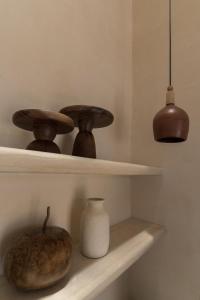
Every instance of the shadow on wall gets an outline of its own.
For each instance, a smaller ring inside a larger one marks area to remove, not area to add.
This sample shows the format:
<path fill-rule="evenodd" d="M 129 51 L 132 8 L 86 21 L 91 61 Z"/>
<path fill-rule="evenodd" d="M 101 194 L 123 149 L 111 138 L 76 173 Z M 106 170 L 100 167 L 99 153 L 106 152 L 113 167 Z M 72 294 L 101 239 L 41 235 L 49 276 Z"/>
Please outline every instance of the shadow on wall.
<path fill-rule="evenodd" d="M 78 187 L 75 191 L 73 198 L 71 211 L 70 222 L 70 231 L 73 239 L 76 243 L 79 239 L 80 225 L 81 215 L 85 204 L 85 200 L 83 200 L 87 197 L 85 195 L 85 191 L 84 187 Z"/>
<path fill-rule="evenodd" d="M 71 155 L 72 153 L 73 146 L 74 140 L 75 138 L 73 133 L 69 134 L 61 135 L 57 138 L 57 142 L 60 148 L 62 154 L 66 154 Z"/>
<path fill-rule="evenodd" d="M 163 222 L 163 218 L 162 217 L 158 212 L 160 212 L 159 208 L 164 200 L 161 194 L 161 192 L 163 184 L 163 176 L 147 176 L 145 177 L 136 177 L 133 179 L 132 187 L 133 193 L 135 196 L 132 201 L 131 203 L 132 209 L 132 214 L 137 218 L 145 219 L 145 220 L 157 223 Z M 164 225 L 166 224 L 162 224 L 160 225 Z"/>
<path fill-rule="evenodd" d="M 36 194 L 32 199 L 30 203 L 30 206 L 29 213 L 24 219 L 20 218 L 14 221 L 9 223 L 9 225 L 6 229 L 2 238 L 2 241 L 0 245 L 0 257 L 2 261 L 4 256 L 5 255 L 7 250 L 10 246 L 15 238 L 19 235 L 30 229 L 32 229 L 35 227 L 40 228 L 40 225 L 42 229 L 42 223 L 40 224 L 41 221 L 40 216 L 39 210 L 40 204 L 40 200 Z"/>

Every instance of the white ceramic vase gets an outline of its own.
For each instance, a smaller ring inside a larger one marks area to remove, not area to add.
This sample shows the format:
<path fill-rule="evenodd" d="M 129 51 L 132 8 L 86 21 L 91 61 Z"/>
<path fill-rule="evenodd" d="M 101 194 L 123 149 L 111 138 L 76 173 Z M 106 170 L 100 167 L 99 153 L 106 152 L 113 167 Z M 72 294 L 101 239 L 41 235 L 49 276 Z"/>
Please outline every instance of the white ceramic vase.
<path fill-rule="evenodd" d="M 102 257 L 106 255 L 109 249 L 110 239 L 110 227 L 109 216 L 104 207 L 104 199 L 98 198 L 90 198 L 88 200 L 86 209 L 83 211 L 81 221 L 81 251 L 83 255 L 89 258 L 98 258 Z"/>

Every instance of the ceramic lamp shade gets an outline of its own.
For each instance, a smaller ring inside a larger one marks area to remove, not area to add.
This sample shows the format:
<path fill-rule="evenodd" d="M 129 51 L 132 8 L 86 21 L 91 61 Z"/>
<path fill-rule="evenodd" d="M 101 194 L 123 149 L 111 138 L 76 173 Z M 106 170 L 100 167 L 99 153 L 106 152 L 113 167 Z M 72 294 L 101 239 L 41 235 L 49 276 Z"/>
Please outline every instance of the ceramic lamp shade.
<path fill-rule="evenodd" d="M 153 123 L 154 137 L 157 142 L 168 143 L 177 143 L 186 141 L 188 136 L 189 130 L 189 118 L 187 113 L 182 109 L 178 107 L 174 104 L 174 94 L 173 89 L 174 88 L 170 87 L 167 92 L 167 102 L 165 107 L 158 112 L 154 118 Z"/>
<path fill-rule="evenodd" d="M 175 96 L 173 87 L 172 82 L 172 0 L 169 0 L 169 85 L 167 91 L 166 106 L 157 113 L 154 118 L 153 123 L 154 138 L 157 142 L 166 143 L 178 143 L 186 141 L 188 136 L 189 130 L 189 116 L 184 110 L 180 108 L 175 105 Z"/>

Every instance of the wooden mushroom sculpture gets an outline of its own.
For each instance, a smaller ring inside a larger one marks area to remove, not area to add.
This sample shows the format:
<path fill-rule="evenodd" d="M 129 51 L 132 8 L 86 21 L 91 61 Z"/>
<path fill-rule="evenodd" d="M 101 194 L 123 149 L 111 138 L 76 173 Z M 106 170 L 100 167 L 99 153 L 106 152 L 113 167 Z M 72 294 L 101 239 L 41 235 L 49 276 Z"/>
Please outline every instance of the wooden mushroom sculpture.
<path fill-rule="evenodd" d="M 13 123 L 18 127 L 29 131 L 33 131 L 36 140 L 30 143 L 27 147 L 28 150 L 33 150 L 45 152 L 60 153 L 60 149 L 58 147 L 53 141 L 57 134 L 63 134 L 71 132 L 74 128 L 74 123 L 72 119 L 60 113 L 48 111 L 45 111 L 37 109 L 26 109 L 15 112 L 13 116 Z"/>
<path fill-rule="evenodd" d="M 95 140 L 92 131 L 95 128 L 100 128 L 108 126 L 112 124 L 114 119 L 113 114 L 107 110 L 99 107 L 83 105 L 73 105 L 75 106 L 64 107 L 60 112 L 73 119 L 75 126 L 79 128 L 79 132 L 75 140 L 73 150 L 73 155 L 78 156 L 90 158 L 96 158 L 96 149 Z"/>
<path fill-rule="evenodd" d="M 17 238 L 6 255 L 4 265 L 4 271 L 8 281 L 18 289 L 27 290 L 36 290 L 46 288 L 53 285 L 66 276 L 69 270 L 72 251 L 72 244 L 70 235 L 66 230 L 58 227 L 47 227 L 47 223 L 50 215 L 50 209 L 48 206 L 47 211 L 47 216 L 44 223 L 43 228 L 29 231 L 17 237 Z"/>

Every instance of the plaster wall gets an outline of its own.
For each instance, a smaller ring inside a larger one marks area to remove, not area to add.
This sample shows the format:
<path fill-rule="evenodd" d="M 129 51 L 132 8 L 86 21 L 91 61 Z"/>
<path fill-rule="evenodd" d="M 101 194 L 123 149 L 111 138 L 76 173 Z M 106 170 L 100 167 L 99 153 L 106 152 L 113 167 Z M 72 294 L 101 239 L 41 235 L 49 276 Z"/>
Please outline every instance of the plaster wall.
<path fill-rule="evenodd" d="M 16 128 L 12 123 L 12 115 L 16 110 L 28 108 L 37 108 L 58 111 L 65 106 L 76 104 L 84 104 L 102 106 L 112 111 L 115 117 L 115 122 L 111 127 L 95 131 L 98 157 L 108 159 L 123 161 L 131 161 L 132 85 L 132 0 L 106 0 L 9 0 L 0 0 L 0 133 L 0 145 L 9 147 L 24 148 L 33 138 L 31 133 Z M 51 223 L 67 228 L 76 240 L 79 236 L 79 221 L 85 198 L 95 196 L 104 197 L 106 201 L 106 207 L 110 215 L 112 225 L 131 216 L 131 191 L 130 180 L 126 178 L 50 175 L 1 174 L 0 179 L 1 198 L 0 203 L 0 233 L 1 255 L 4 251 L 4 239 L 14 230 L 30 224 L 40 224 L 43 219 L 47 205 L 51 205 L 52 213 Z M 120 299 L 127 281 L 123 279 L 113 285 L 98 299 Z M 57 141 L 63 153 L 71 154 L 74 134 L 58 137 Z"/>
<path fill-rule="evenodd" d="M 200 296 L 199 286 L 200 270 L 200 262 L 199 258 L 200 248 L 199 230 L 200 226 L 199 177 L 198 169 L 200 164 L 199 148 L 200 150 L 199 127 L 200 105 L 199 99 L 200 91 L 200 59 L 199 55 L 200 43 L 199 33 L 200 21 L 199 15 L 200 5 L 199 0 L 183 1 L 172 1 L 173 7 L 173 78 L 176 95 L 176 104 L 186 110 L 190 117 L 190 132 L 188 142 L 181 144 L 158 144 L 153 140 L 152 121 L 156 112 L 165 105 L 165 93 L 168 83 L 168 1 L 152 0 L 134 0 L 134 24 L 133 28 L 134 32 L 134 125 L 132 151 L 134 161 L 146 163 L 164 167 L 163 178 L 142 178 L 134 179 L 132 185 L 133 192 L 132 211 L 134 216 L 162 224 L 166 227 L 167 232 L 160 242 L 131 269 L 129 277 L 133 300 L 198 300 Z"/>

